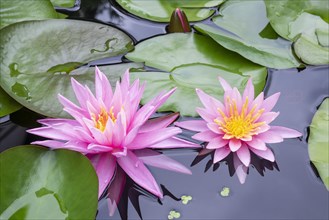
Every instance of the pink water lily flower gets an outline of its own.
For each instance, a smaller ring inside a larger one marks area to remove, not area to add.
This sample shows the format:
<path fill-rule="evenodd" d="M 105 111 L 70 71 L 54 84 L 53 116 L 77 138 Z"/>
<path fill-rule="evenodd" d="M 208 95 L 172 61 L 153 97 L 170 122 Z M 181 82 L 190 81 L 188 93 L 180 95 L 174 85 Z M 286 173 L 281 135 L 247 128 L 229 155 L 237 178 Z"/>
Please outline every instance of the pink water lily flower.
<path fill-rule="evenodd" d="M 201 90 L 196 89 L 196 92 L 205 108 L 197 108 L 196 110 L 203 120 L 197 120 L 178 122 L 174 123 L 179 127 L 199 132 L 191 137 L 197 140 L 208 142 L 206 148 L 214 151 L 214 155 L 213 162 L 216 163 L 227 157 L 231 152 L 233 153 L 234 163 L 237 175 L 241 183 L 244 183 L 247 173 L 247 169 L 250 163 L 251 158 L 250 151 L 262 158 L 274 162 L 275 158 L 273 152 L 266 145 L 266 143 L 275 143 L 282 142 L 284 138 L 292 138 L 302 136 L 300 132 L 285 127 L 269 125 L 280 113 L 271 111 L 275 105 L 281 93 L 277 93 L 265 99 L 263 92 L 254 99 L 254 89 L 251 78 L 249 79 L 242 97 L 237 88 L 232 88 L 223 78 L 218 78 L 224 90 L 224 103 L 208 95 Z"/>
<path fill-rule="evenodd" d="M 37 141 L 32 143 L 49 147 L 54 149 L 63 148 L 80 152 L 90 159 L 98 175 L 99 181 L 99 198 L 114 175 L 117 165 L 139 185 L 160 198 L 163 196 L 157 183 L 145 164 L 188 174 L 192 172 L 181 164 L 153 150 L 167 148 L 194 148 L 199 146 L 174 136 L 181 133 L 181 129 L 176 127 L 168 127 L 179 115 L 176 113 L 156 118 L 149 119 L 176 89 L 160 94 L 140 108 L 139 104 L 144 90 L 144 85 L 140 86 L 139 79 L 130 84 L 128 71 L 123 75 L 121 83 L 117 82 L 115 91 L 113 93 L 109 82 L 105 75 L 96 67 L 95 82 L 95 97 L 87 86 L 83 86 L 71 77 L 72 86 L 80 107 L 59 94 L 59 100 L 65 109 L 74 119 L 47 119 L 39 120 L 43 127 L 28 130 L 29 133 L 48 138 L 53 140 Z M 123 181 L 117 184 L 117 191 L 122 190 Z"/>

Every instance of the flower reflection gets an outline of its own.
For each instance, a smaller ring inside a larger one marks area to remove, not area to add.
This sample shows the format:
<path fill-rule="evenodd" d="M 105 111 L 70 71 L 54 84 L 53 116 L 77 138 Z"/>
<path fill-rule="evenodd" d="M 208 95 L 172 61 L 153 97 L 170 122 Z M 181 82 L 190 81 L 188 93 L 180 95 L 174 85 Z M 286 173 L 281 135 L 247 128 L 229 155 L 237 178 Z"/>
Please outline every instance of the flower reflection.
<path fill-rule="evenodd" d="M 280 113 L 271 111 L 275 105 L 281 93 L 277 93 L 265 99 L 263 92 L 254 99 L 254 87 L 250 78 L 242 96 L 236 88 L 232 88 L 223 78 L 218 78 L 225 92 L 224 97 L 224 103 L 221 102 L 198 89 L 196 91 L 201 101 L 205 108 L 197 108 L 197 111 L 203 120 L 194 120 L 190 121 L 176 122 L 176 125 L 183 128 L 199 132 L 191 137 L 197 140 L 207 142 L 206 149 L 214 151 L 213 164 L 222 160 L 232 153 L 235 171 L 241 183 L 244 183 L 247 173 L 247 169 L 251 162 L 251 153 L 272 162 L 276 161 L 274 155 L 271 149 L 267 147 L 266 143 L 278 143 L 283 141 L 283 138 L 292 138 L 301 136 L 302 134 L 295 130 L 279 126 L 273 126 L 269 125 Z"/>
<path fill-rule="evenodd" d="M 181 129 L 176 127 L 167 127 L 178 117 L 176 113 L 157 118 L 150 119 L 151 115 L 165 102 L 176 89 L 160 94 L 139 109 L 139 105 L 144 89 L 144 85 L 140 86 L 139 79 L 130 84 L 128 71 L 123 75 L 121 83 L 117 82 L 115 91 L 112 92 L 111 86 L 105 75 L 96 67 L 95 82 L 95 96 L 87 87 L 82 85 L 72 78 L 72 86 L 80 107 L 59 94 L 59 99 L 65 109 L 74 119 L 43 119 L 38 121 L 43 127 L 32 129 L 27 132 L 52 139 L 43 141 L 36 141 L 32 144 L 38 144 L 52 148 L 64 148 L 80 152 L 90 159 L 98 175 L 99 181 L 99 198 L 113 178 L 112 184 L 108 189 L 111 206 L 115 208 L 123 191 L 123 187 L 126 181 L 125 173 L 137 184 L 161 199 L 164 195 L 145 164 L 182 173 L 191 174 L 190 170 L 181 164 L 154 150 L 160 148 L 193 148 L 199 146 L 174 136 L 181 133 Z"/>

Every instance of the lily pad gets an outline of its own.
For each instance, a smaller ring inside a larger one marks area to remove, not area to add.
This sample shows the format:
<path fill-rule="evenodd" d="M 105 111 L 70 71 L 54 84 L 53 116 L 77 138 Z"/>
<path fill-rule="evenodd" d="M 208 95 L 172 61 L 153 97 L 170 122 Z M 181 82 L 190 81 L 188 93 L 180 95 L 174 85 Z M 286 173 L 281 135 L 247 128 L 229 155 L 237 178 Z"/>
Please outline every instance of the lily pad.
<path fill-rule="evenodd" d="M 148 39 L 140 43 L 136 46 L 134 51 L 127 54 L 126 58 L 136 62 L 145 62 L 145 65 L 167 71 L 171 71 L 176 67 L 187 64 L 200 63 L 212 65 L 229 70 L 233 72 L 238 72 L 242 73 L 247 72 L 262 72 L 266 73 L 266 68 L 253 63 L 236 53 L 226 49 L 207 36 L 191 33 L 173 33 Z M 201 78 L 204 71 L 199 73 Z"/>
<path fill-rule="evenodd" d="M 183 9 L 186 14 L 189 21 L 198 21 L 203 20 L 211 16 L 215 11 L 214 7 L 218 6 L 225 0 L 200 0 L 196 1 L 186 0 L 151 0 L 116 0 L 119 5 L 130 13 L 142 18 L 158 22 L 169 22 L 172 12 L 177 8 Z"/>
<path fill-rule="evenodd" d="M 255 92 L 259 93 L 264 87 L 267 74 L 261 71 L 251 74 L 245 73 L 231 72 L 222 68 L 205 64 L 188 64 L 175 68 L 171 74 L 163 72 L 131 72 L 131 78 L 147 82 L 147 85 L 142 100 L 142 104 L 146 103 L 161 91 L 169 91 L 170 89 L 177 88 L 175 92 L 161 107 L 158 111 L 169 111 L 180 112 L 181 115 L 197 117 L 196 107 L 201 107 L 202 105 L 195 91 L 195 87 L 201 89 L 208 94 L 221 100 L 223 96 L 224 92 L 218 81 L 218 76 L 222 77 L 226 80 L 233 86 L 237 87 L 241 91 L 243 90 L 250 76 L 253 77 L 253 82 L 255 86 Z"/>
<path fill-rule="evenodd" d="M 282 0 L 278 1 L 274 0 L 265 0 L 267 11 L 267 15 L 274 30 L 281 36 L 292 41 L 297 42 L 300 38 L 304 38 L 294 45 L 294 48 L 297 56 L 303 61 L 308 64 L 329 64 L 329 48 L 323 42 L 325 37 L 329 35 L 329 16 L 328 12 L 329 8 L 329 1 L 322 1 L 304 0 L 296 1 Z M 313 56 L 318 53 L 323 54 L 324 58 L 319 56 L 315 59 Z M 328 40 L 324 41 L 328 43 Z"/>
<path fill-rule="evenodd" d="M 97 211 L 98 179 L 93 167 L 87 158 L 79 153 L 62 149 L 53 151 L 42 147 L 30 145 L 12 148 L 0 154 L 0 181 L 1 185 L 0 192 L 0 197 L 1 201 L 0 208 L 0 219 L 94 219 Z"/>
<path fill-rule="evenodd" d="M 292 52 L 292 43 L 277 36 L 269 24 L 269 21 L 266 16 L 266 8 L 263 1 L 242 1 L 230 0 L 223 4 L 220 9 L 220 15 L 213 18 L 213 21 L 218 27 L 202 24 L 195 25 L 196 30 L 208 35 L 224 47 L 238 53 L 244 57 L 254 62 L 268 67 L 280 69 L 297 67 L 301 64 L 297 61 Z"/>
<path fill-rule="evenodd" d="M 308 141 L 309 144 L 308 148 L 310 159 L 313 163 L 317 169 L 319 174 L 327 189 L 329 191 L 329 145 L 328 132 L 329 134 L 329 97 L 323 101 L 323 102 L 314 116 L 312 122 L 310 126 L 310 133 Z"/>
<path fill-rule="evenodd" d="M 76 0 L 50 0 L 54 7 L 55 6 L 60 7 L 69 8 L 73 7 L 75 4 Z"/>
<path fill-rule="evenodd" d="M 0 87 L 0 117 L 2 117 L 18 110 L 22 107 L 22 106 L 13 99 Z"/>
<path fill-rule="evenodd" d="M 23 0 L 25 1 L 17 0 L 5 0 L 1 2 L 0 13 L 1 20 L 0 18 L 0 29 L 10 24 L 11 24 L 23 21 L 32 20 L 43 20 L 47 19 L 60 18 L 58 13 L 55 10 L 52 4 L 49 0 L 35 1 L 37 0 Z"/>
<path fill-rule="evenodd" d="M 75 100 L 71 87 L 70 78 L 73 77 L 83 84 L 87 84 L 93 92 L 94 86 L 94 69 L 83 65 L 93 60 L 121 55 L 132 49 L 133 47 L 131 39 L 123 32 L 115 28 L 105 25 L 90 22 L 73 20 L 48 20 L 46 21 L 30 21 L 11 25 L 1 30 L 1 51 L 0 84 L 5 91 L 21 104 L 32 110 L 44 115 L 54 117 L 66 117 L 67 115 L 63 110 L 57 99 L 57 95 L 61 94 L 70 99 Z M 128 63 L 101 67 L 101 69 L 110 78 L 118 79 L 128 67 L 140 67 L 141 64 Z"/>

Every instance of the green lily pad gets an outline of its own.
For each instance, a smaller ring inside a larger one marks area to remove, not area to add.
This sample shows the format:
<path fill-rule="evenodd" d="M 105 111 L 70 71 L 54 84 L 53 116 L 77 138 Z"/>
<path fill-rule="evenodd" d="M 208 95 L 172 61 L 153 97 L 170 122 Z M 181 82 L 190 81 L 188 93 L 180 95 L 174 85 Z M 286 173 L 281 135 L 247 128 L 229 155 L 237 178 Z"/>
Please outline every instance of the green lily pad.
<path fill-rule="evenodd" d="M 116 0 L 119 5 L 130 13 L 142 18 L 158 22 L 169 22 L 172 12 L 177 8 L 183 9 L 186 14 L 189 21 L 198 21 L 203 20 L 211 16 L 215 11 L 212 7 L 218 6 L 225 0 L 200 0 L 196 1 L 186 0 L 151 0 Z"/>
<path fill-rule="evenodd" d="M 308 148 L 310 159 L 313 163 L 317 169 L 319 174 L 327 189 L 329 191 L 329 145 L 328 132 L 329 134 L 329 97 L 323 101 L 323 102 L 314 116 L 312 122 L 310 126 L 310 133 L 308 141 Z"/>
<path fill-rule="evenodd" d="M 308 64 L 329 64 L 329 49 L 327 46 L 329 40 L 324 40 L 324 37 L 329 36 L 329 14 L 328 16 L 329 5 L 328 1 L 298 0 L 300 1 L 279 0 L 281 1 L 269 0 L 265 0 L 267 11 L 267 15 L 274 30 L 281 36 L 289 40 L 296 42 L 301 38 L 303 38 L 297 43 L 293 45 L 297 56 L 304 62 Z M 323 54 L 325 57 L 317 56 L 315 59 L 313 56 L 318 53 Z"/>
<path fill-rule="evenodd" d="M 20 109 L 22 106 L 13 99 L 0 87 L 0 117 L 2 117 L 6 115 L 10 114 Z"/>
<path fill-rule="evenodd" d="M 62 149 L 53 151 L 42 147 L 30 145 L 12 148 L 0 154 L 0 185 L 0 198 L 1 202 L 0 207 L 0 219 L 94 219 L 96 214 L 98 201 L 98 179 L 93 167 L 87 158 L 80 153 Z"/>
<path fill-rule="evenodd" d="M 223 187 L 221 191 L 220 190 L 220 195 L 223 197 L 228 197 L 230 194 L 230 188 L 228 187 Z"/>
<path fill-rule="evenodd" d="M 1 2 L 0 13 L 1 20 L 0 18 L 0 29 L 10 24 L 11 24 L 23 21 L 32 20 L 43 20 L 47 19 L 60 18 L 58 13 L 55 10 L 52 4 L 49 0 L 35 1 L 37 0 L 23 0 L 25 1 L 17 0 L 5 0 Z"/>
<path fill-rule="evenodd" d="M 74 6 L 76 1 L 77 0 L 50 0 L 54 7 L 55 6 L 67 8 L 70 8 Z"/>
<path fill-rule="evenodd" d="M 242 73 L 247 72 L 266 72 L 266 68 L 253 63 L 236 53 L 226 49 L 207 36 L 191 33 L 173 33 L 148 39 L 138 44 L 135 48 L 135 50 L 127 54 L 126 58 L 136 62 L 145 62 L 145 65 L 167 71 L 171 71 L 176 67 L 187 64 L 200 63 L 208 64 L 229 70 L 233 72 L 238 72 Z M 200 72 L 200 77 L 202 77 L 203 72 Z"/>
<path fill-rule="evenodd" d="M 164 90 L 167 91 L 177 86 L 176 91 L 162 106 L 158 111 L 178 111 L 185 116 L 198 116 L 194 107 L 202 106 L 195 92 L 195 88 L 199 88 L 220 99 L 224 93 L 217 79 L 219 75 L 227 80 L 234 86 L 241 90 L 244 88 L 249 76 L 252 76 L 256 94 L 260 93 L 263 89 L 266 81 L 267 71 L 265 67 L 253 63 L 242 57 L 238 54 L 228 50 L 221 46 L 209 37 L 202 35 L 190 33 L 174 33 L 156 37 L 150 39 L 142 42 L 136 46 L 134 51 L 127 54 L 126 57 L 131 60 L 137 62 L 145 62 L 145 65 L 171 73 L 171 75 L 161 72 L 138 72 L 130 74 L 133 79 L 139 78 L 147 82 L 147 86 L 143 96 L 142 103 L 146 103 L 156 94 Z"/>
<path fill-rule="evenodd" d="M 131 72 L 131 78 L 147 82 L 147 85 L 141 102 L 144 104 L 151 100 L 155 95 L 161 91 L 168 91 L 176 87 L 177 88 L 175 92 L 157 111 L 169 111 L 180 112 L 181 115 L 197 117 L 196 107 L 201 107 L 202 105 L 195 91 L 195 87 L 201 89 L 208 94 L 221 100 L 223 96 L 224 92 L 218 81 L 218 76 L 222 77 L 226 80 L 233 86 L 237 87 L 241 91 L 243 90 L 250 76 L 253 77 L 253 82 L 255 86 L 255 92 L 258 93 L 263 90 L 267 73 L 262 71 L 254 72 L 251 74 L 247 72 L 243 74 L 238 72 L 235 73 L 222 68 L 205 64 L 188 64 L 175 68 L 171 74 L 163 72 Z"/>
<path fill-rule="evenodd" d="M 133 47 L 131 39 L 121 31 L 115 28 L 105 25 L 90 22 L 73 20 L 48 20 L 46 21 L 30 21 L 11 25 L 1 30 L 1 38 L 0 43 L 2 47 L 1 56 L 2 64 L 0 68 L 0 84 L 5 91 L 17 101 L 28 108 L 41 114 L 52 117 L 66 117 L 67 115 L 63 110 L 57 99 L 57 95 L 61 94 L 70 99 L 75 100 L 71 87 L 70 78 L 73 77 L 83 84 L 87 84 L 93 92 L 94 86 L 94 68 L 89 68 L 83 65 L 93 60 L 121 55 L 132 49 Z M 100 69 L 109 77 L 116 80 L 122 75 L 127 68 L 134 67 L 140 67 L 141 64 L 128 63 L 115 65 L 105 66 Z"/>
<path fill-rule="evenodd" d="M 266 16 L 266 8 L 263 1 L 242 1 L 230 0 L 223 4 L 220 9 L 220 15 L 213 18 L 213 21 L 219 28 L 203 24 L 198 24 L 194 26 L 198 31 L 208 35 L 221 45 L 228 49 L 236 52 L 248 59 L 254 62 L 268 67 L 280 69 L 297 67 L 301 64 L 297 61 L 292 52 L 292 43 L 281 38 L 279 38 L 269 24 L 269 21 Z"/>

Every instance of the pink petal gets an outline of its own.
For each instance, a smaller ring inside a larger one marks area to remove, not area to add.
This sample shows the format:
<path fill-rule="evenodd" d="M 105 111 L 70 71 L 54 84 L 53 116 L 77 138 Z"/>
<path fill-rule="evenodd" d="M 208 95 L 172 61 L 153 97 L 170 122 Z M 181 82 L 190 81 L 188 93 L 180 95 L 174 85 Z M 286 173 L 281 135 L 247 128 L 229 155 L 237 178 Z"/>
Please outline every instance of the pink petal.
<path fill-rule="evenodd" d="M 218 137 L 219 135 L 209 130 L 208 131 L 204 131 L 196 134 L 192 136 L 193 139 L 201 141 L 208 142 L 212 140 L 214 138 Z"/>
<path fill-rule="evenodd" d="M 63 108 L 69 108 L 75 111 L 81 113 L 79 114 L 85 115 L 86 113 L 87 112 L 83 109 L 79 107 L 75 104 L 63 96 L 59 94 L 58 95 L 58 99 L 60 103 L 65 107 Z"/>
<path fill-rule="evenodd" d="M 54 149 L 60 149 L 64 148 L 64 146 L 65 142 L 58 141 L 52 140 L 46 140 L 42 141 L 35 141 L 30 144 L 34 144 L 48 147 Z"/>
<path fill-rule="evenodd" d="M 166 156 L 165 155 L 149 149 L 144 149 L 142 150 L 138 150 L 134 152 L 137 157 L 143 162 L 148 165 L 164 169 L 182 173 L 187 174 L 192 174 L 192 172 L 187 168 L 183 165 L 172 159 Z"/>
<path fill-rule="evenodd" d="M 251 141 L 244 142 L 247 144 L 251 147 L 255 149 L 263 151 L 267 149 L 267 147 L 265 143 L 261 139 L 257 138 L 256 139 L 255 135 Z"/>
<path fill-rule="evenodd" d="M 51 127 L 38 127 L 40 128 L 36 128 L 27 130 L 28 134 L 29 133 L 43 137 L 44 137 L 57 140 L 70 140 L 74 138 L 74 134 L 69 129 L 68 131 L 55 129 Z"/>
<path fill-rule="evenodd" d="M 205 147 L 208 149 L 215 149 L 220 148 L 228 144 L 229 141 L 224 139 L 221 137 L 217 137 L 213 139 L 208 143 L 209 144 Z"/>
<path fill-rule="evenodd" d="M 254 100 L 249 107 L 248 111 L 249 111 L 255 106 L 256 106 L 255 111 L 258 111 L 256 110 L 260 109 L 261 106 L 263 102 L 264 98 L 264 94 L 262 91 Z"/>
<path fill-rule="evenodd" d="M 232 152 L 235 152 L 240 149 L 241 145 L 241 141 L 238 139 L 230 139 L 229 143 L 229 147 Z"/>
<path fill-rule="evenodd" d="M 294 138 L 302 136 L 302 133 L 299 132 L 295 130 L 289 128 L 278 126 L 271 126 L 270 131 L 274 132 L 278 134 L 283 138 Z"/>
<path fill-rule="evenodd" d="M 262 108 L 266 109 L 265 110 L 265 112 L 267 112 L 271 111 L 277 102 L 279 98 L 280 94 L 280 92 L 276 93 L 265 99 L 262 104 Z"/>
<path fill-rule="evenodd" d="M 138 133 L 134 140 L 128 145 L 127 144 L 127 148 L 132 149 L 140 149 L 148 147 L 153 145 L 180 133 L 181 133 L 181 129 L 180 129 L 176 127 L 167 127 L 169 128 L 164 128 L 149 132 L 145 133 Z"/>
<path fill-rule="evenodd" d="M 219 108 L 223 109 L 224 107 L 224 105 L 219 101 L 213 97 L 205 93 L 201 90 L 200 89 L 196 89 L 196 92 L 200 100 L 204 106 L 208 111 L 212 111 L 210 112 L 215 115 L 219 113 L 218 112 L 217 109 Z"/>
<path fill-rule="evenodd" d="M 41 119 L 37 121 L 38 123 L 49 126 L 53 126 L 57 124 L 68 124 L 72 126 L 79 126 L 80 124 L 76 121 L 72 119 L 68 119 L 54 118 L 47 118 L 45 119 Z"/>
<path fill-rule="evenodd" d="M 115 147 L 120 147 L 122 144 L 124 140 L 126 134 L 125 123 L 124 115 L 119 115 L 115 124 L 114 125 L 112 132 L 113 132 L 112 139 L 112 146 Z M 111 132 L 110 130 L 109 132 Z"/>
<path fill-rule="evenodd" d="M 232 90 L 231 86 L 223 79 L 224 78 L 218 77 L 219 81 L 225 92 L 227 91 L 231 91 Z"/>
<path fill-rule="evenodd" d="M 201 108 L 198 108 L 197 106 L 196 111 L 206 122 L 210 123 L 214 121 L 215 118 L 216 120 L 217 115 L 214 114 L 205 109 Z"/>
<path fill-rule="evenodd" d="M 96 97 L 97 99 L 101 99 L 104 103 L 105 106 L 109 106 L 110 104 L 110 100 L 112 99 L 113 95 L 112 88 L 106 76 L 101 72 L 97 66 L 95 68 L 95 89 Z"/>
<path fill-rule="evenodd" d="M 258 150 L 254 148 L 248 148 L 252 151 L 257 155 L 260 157 L 270 161 L 273 162 L 275 161 L 275 158 L 273 152 L 268 148 L 265 150 Z"/>
<path fill-rule="evenodd" d="M 113 148 L 109 146 L 97 144 L 95 144 L 92 143 L 88 145 L 87 149 L 92 151 L 96 153 L 100 153 L 109 152 L 113 150 Z"/>
<path fill-rule="evenodd" d="M 283 141 L 283 138 L 275 132 L 269 131 L 262 133 L 258 135 L 257 134 L 257 139 L 259 139 L 264 142 L 267 143 L 278 143 Z"/>
<path fill-rule="evenodd" d="M 99 188 L 98 199 L 103 193 L 103 192 L 111 180 L 113 176 L 116 166 L 116 158 L 114 157 L 109 153 L 102 153 L 104 154 L 99 154 L 93 155 L 89 157 L 93 164 L 99 180 Z"/>
<path fill-rule="evenodd" d="M 130 86 L 129 70 L 130 69 L 127 69 L 121 78 L 121 87 L 123 91 L 128 91 Z"/>
<path fill-rule="evenodd" d="M 179 116 L 179 113 L 172 113 L 174 114 L 165 115 L 167 116 L 160 117 L 146 121 L 146 123 L 140 127 L 139 133 L 143 133 L 151 131 L 156 130 L 167 127 L 168 126 Z"/>
<path fill-rule="evenodd" d="M 242 100 L 241 95 L 235 86 L 232 91 L 231 98 L 233 102 L 234 100 L 237 106 L 238 112 L 241 112 L 242 104 Z"/>
<path fill-rule="evenodd" d="M 155 144 L 150 146 L 150 148 L 162 149 L 167 148 L 197 148 L 202 147 L 198 144 L 194 143 L 175 137 L 171 137 L 173 138 L 169 138 Z"/>
<path fill-rule="evenodd" d="M 276 118 L 279 114 L 279 112 L 267 112 L 265 113 L 264 113 L 260 116 L 256 122 L 266 122 L 266 124 L 268 124 L 272 122 L 272 121 L 276 119 Z"/>
<path fill-rule="evenodd" d="M 248 168 L 241 163 L 243 162 L 241 162 L 236 154 L 233 154 L 233 159 L 235 170 L 236 173 L 241 184 L 244 184 L 247 176 L 247 172 Z"/>
<path fill-rule="evenodd" d="M 44 146 L 49 147 L 53 149 L 66 149 L 79 152 L 83 154 L 91 153 L 87 148 L 88 144 L 83 142 L 75 141 L 69 141 L 64 143 L 59 141 L 47 140 L 43 141 L 37 141 L 30 143 Z"/>
<path fill-rule="evenodd" d="M 74 91 L 76 97 L 80 105 L 83 109 L 87 109 L 86 103 L 88 95 L 85 87 L 83 86 L 77 81 L 72 77 L 71 76 L 71 81 L 72 87 Z"/>
<path fill-rule="evenodd" d="M 219 125 L 215 123 L 207 123 L 207 127 L 213 132 L 219 134 L 224 134 L 224 133 L 220 128 L 219 130 Z"/>
<path fill-rule="evenodd" d="M 223 148 L 216 149 L 214 155 L 213 163 L 216 163 L 220 161 L 230 154 L 231 151 L 230 150 L 228 147 L 221 147 Z"/>
<path fill-rule="evenodd" d="M 108 196 L 107 200 L 108 200 L 109 211 L 109 215 L 112 216 L 113 216 L 114 213 L 121 198 L 121 196 L 124 190 L 124 188 L 126 181 L 126 175 L 120 167 L 118 166 L 113 180 L 110 185 L 108 191 Z"/>
<path fill-rule="evenodd" d="M 243 94 L 243 101 L 244 103 L 247 97 L 248 97 L 249 103 L 251 103 L 253 101 L 254 97 L 254 87 L 252 83 L 252 79 L 250 77 L 247 83 L 246 87 Z"/>
<path fill-rule="evenodd" d="M 250 152 L 248 148 L 244 143 L 236 153 L 242 163 L 247 167 L 249 166 L 251 158 L 250 156 Z"/>
<path fill-rule="evenodd" d="M 126 157 L 121 157 L 117 159 L 118 163 L 125 172 L 139 185 L 155 195 L 161 198 L 163 197 L 162 193 L 154 178 L 150 172 L 145 166 L 142 161 L 137 158 L 135 154 L 130 151 L 128 151 Z"/>
<path fill-rule="evenodd" d="M 208 130 L 206 122 L 203 120 L 189 120 L 191 121 L 187 121 L 175 122 L 174 124 L 179 127 L 189 130 L 195 131 L 199 131 L 200 132 Z"/>

